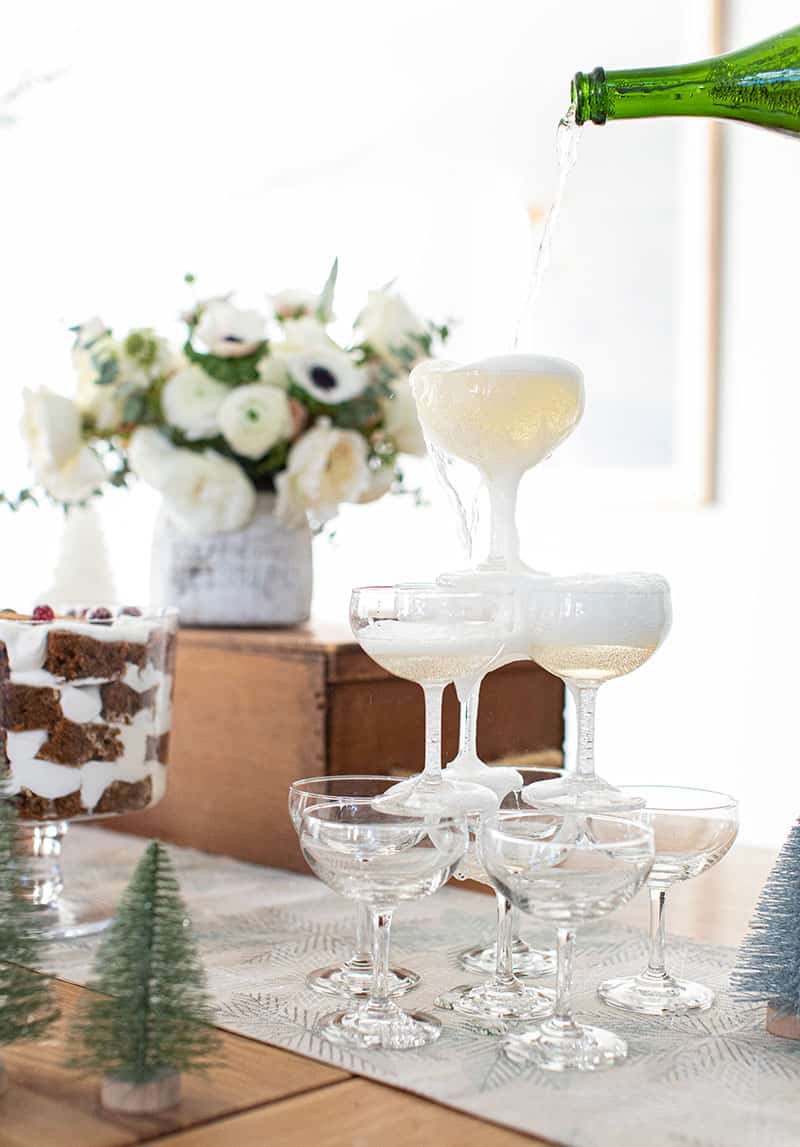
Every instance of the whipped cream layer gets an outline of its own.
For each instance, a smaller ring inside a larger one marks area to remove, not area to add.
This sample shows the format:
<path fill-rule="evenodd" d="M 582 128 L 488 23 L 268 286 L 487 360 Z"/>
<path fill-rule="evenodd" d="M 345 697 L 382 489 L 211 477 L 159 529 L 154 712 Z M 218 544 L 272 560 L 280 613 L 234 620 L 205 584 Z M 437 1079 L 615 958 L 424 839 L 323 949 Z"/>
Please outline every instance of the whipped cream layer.
<path fill-rule="evenodd" d="M 26 819 L 26 804 L 32 796 L 50 802 L 80 794 L 79 815 L 90 816 L 108 793 L 101 815 L 155 802 L 164 794 L 166 779 L 162 741 L 171 728 L 173 679 L 169 669 L 169 642 L 175 630 L 175 618 L 150 618 L 125 615 L 101 622 L 69 618 L 37 623 L 0 615 L 0 723 L 5 734 L 5 753 L 9 767 L 9 792 L 20 796 L 20 817 Z M 109 672 L 90 676 L 61 675 L 47 668 L 49 638 L 65 634 L 76 636 L 78 652 L 97 653 L 98 645 L 117 645 Z M 85 746 L 98 742 L 105 757 L 115 752 L 115 759 L 86 759 Z M 149 781 L 150 789 L 137 794 L 138 805 L 130 804 L 132 790 L 124 788 Z M 43 728 L 29 727 L 41 711 Z M 35 812 L 34 819 L 51 819 L 51 813 Z M 77 745 L 74 762 L 69 760 L 71 744 Z M 59 738 L 57 752 L 47 746 Z M 71 817 L 76 803 L 70 802 Z M 59 760 L 47 759 L 49 752 Z"/>

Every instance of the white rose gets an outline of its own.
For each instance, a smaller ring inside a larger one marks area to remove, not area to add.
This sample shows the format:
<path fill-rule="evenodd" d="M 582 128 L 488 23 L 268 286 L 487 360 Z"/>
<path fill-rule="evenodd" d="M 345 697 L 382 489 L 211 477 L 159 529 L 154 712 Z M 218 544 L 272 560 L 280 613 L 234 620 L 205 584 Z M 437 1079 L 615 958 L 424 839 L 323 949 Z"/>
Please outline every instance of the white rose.
<path fill-rule="evenodd" d="M 398 451 L 407 454 L 425 456 L 426 446 L 421 426 L 417 414 L 416 405 L 407 379 L 396 379 L 391 384 L 393 397 L 386 397 L 379 400 L 384 420 L 384 431 L 393 441 Z"/>
<path fill-rule="evenodd" d="M 26 389 L 23 393 L 23 412 L 20 429 L 27 444 L 36 479 L 55 499 L 68 503 L 81 501 L 87 497 L 106 479 L 107 473 L 101 461 L 83 441 L 81 431 L 81 415 L 77 405 L 67 398 L 41 387 L 37 392 Z"/>
<path fill-rule="evenodd" d="M 417 339 L 429 333 L 427 326 L 412 310 L 402 296 L 385 288 L 368 292 L 367 304 L 357 319 L 357 325 L 364 341 L 381 355 L 391 360 L 396 359 L 396 350 L 411 347 L 419 358 L 423 353 Z"/>
<path fill-rule="evenodd" d="M 239 386 L 231 391 L 221 405 L 219 412 L 219 425 L 226 440 L 235 452 L 250 459 L 260 459 L 279 441 L 293 436 L 294 422 L 286 393 L 276 387 L 260 384 Z"/>
<path fill-rule="evenodd" d="M 208 448 L 201 453 L 180 447 L 157 473 L 155 488 L 163 495 L 165 510 L 170 518 L 183 533 L 198 535 L 212 535 L 241 529 L 250 521 L 255 507 L 256 491 L 246 474 L 237 463 Z"/>
<path fill-rule="evenodd" d="M 239 357 L 252 353 L 265 337 L 266 327 L 265 318 L 253 310 L 241 310 L 225 300 L 213 300 L 206 305 L 195 331 L 196 336 L 212 354 L 222 357 Z"/>
<path fill-rule="evenodd" d="M 286 522 L 299 524 L 309 512 L 321 523 L 334 516 L 341 502 L 357 502 L 370 485 L 371 475 L 367 459 L 367 445 L 365 439 L 355 431 L 333 428 L 328 419 L 320 419 L 317 424 L 293 445 L 289 454 L 287 469 L 276 477 L 276 486 L 278 494 L 276 514 Z"/>
<path fill-rule="evenodd" d="M 347 353 L 337 348 L 320 346 L 303 352 L 286 356 L 286 368 L 292 380 L 315 400 L 328 405 L 337 405 L 351 400 L 361 394 L 368 382 L 368 376 L 364 369 L 356 365 Z"/>
<path fill-rule="evenodd" d="M 320 304 L 320 296 L 302 288 L 288 288 L 269 296 L 275 314 L 279 319 L 290 320 L 297 319 L 315 314 Z"/>
<path fill-rule="evenodd" d="M 223 401 L 230 392 L 229 388 L 213 379 L 197 365 L 191 365 L 177 372 L 164 386 L 161 397 L 162 408 L 167 422 L 181 430 L 190 441 L 213 437 L 219 433 L 218 412 Z"/>
<path fill-rule="evenodd" d="M 82 446 L 75 456 L 61 467 L 37 472 L 37 479 L 46 491 L 57 501 L 67 504 L 81 503 L 95 492 L 107 480 L 108 474 L 103 464 L 96 454 L 87 446 Z"/>
<path fill-rule="evenodd" d="M 177 449 L 171 441 L 158 430 L 151 427 L 139 427 L 132 433 L 127 450 L 128 463 L 136 476 L 148 484 L 158 489 L 167 465 L 172 462 Z"/>

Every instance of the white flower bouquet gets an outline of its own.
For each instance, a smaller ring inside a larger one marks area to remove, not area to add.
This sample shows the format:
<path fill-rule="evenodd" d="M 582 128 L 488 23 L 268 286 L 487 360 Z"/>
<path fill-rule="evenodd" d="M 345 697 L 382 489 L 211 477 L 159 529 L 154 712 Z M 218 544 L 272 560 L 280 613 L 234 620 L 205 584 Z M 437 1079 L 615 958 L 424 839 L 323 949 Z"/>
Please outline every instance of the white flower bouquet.
<path fill-rule="evenodd" d="M 74 328 L 73 364 L 78 375 L 74 400 L 43 389 L 25 392 L 22 425 L 38 489 L 65 506 L 82 503 L 108 486 L 124 486 L 136 477 L 161 493 L 169 517 L 184 533 L 207 535 L 242 529 L 253 516 L 257 491 L 276 493 L 276 514 L 289 525 L 309 519 L 318 526 L 333 518 L 342 502 L 363 503 L 402 488 L 399 455 L 424 453 L 424 445 L 408 383 L 408 371 L 447 338 L 447 327 L 421 320 L 392 286 L 370 292 L 347 347 L 336 343 L 329 332 L 337 268 L 335 262 L 321 294 L 289 289 L 271 297 L 271 314 L 237 308 L 227 297 L 198 301 L 184 317 L 189 331 L 180 351 L 150 329 L 134 329 L 120 340 L 96 317 Z M 36 497 L 36 488 L 0 498 L 13 508 Z"/>

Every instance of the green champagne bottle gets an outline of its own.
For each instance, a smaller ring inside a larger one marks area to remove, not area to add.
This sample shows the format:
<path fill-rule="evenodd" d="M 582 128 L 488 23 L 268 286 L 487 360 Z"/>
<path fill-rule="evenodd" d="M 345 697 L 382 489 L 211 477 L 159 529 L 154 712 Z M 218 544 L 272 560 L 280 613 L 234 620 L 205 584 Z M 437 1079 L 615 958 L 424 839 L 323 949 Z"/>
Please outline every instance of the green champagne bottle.
<path fill-rule="evenodd" d="M 599 125 L 609 120 L 662 116 L 700 116 L 740 120 L 796 135 L 800 134 L 800 24 L 751 47 L 714 58 L 682 66 L 612 71 L 597 68 L 589 74 L 577 72 L 572 82 L 572 100 L 578 125 L 590 120 Z"/>

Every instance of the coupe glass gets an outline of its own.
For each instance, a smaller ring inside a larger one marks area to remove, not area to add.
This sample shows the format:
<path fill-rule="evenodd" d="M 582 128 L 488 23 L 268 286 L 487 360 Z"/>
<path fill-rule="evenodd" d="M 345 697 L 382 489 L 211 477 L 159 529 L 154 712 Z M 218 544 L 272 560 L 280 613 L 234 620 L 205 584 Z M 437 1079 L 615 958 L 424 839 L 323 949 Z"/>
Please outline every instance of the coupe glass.
<path fill-rule="evenodd" d="M 53 604 L 53 618 L 41 621 L 5 610 L 0 614 L 0 762 L 8 762 L 3 792 L 17 809 L 22 842 L 29 857 L 23 893 L 37 909 L 37 931 L 49 939 L 77 938 L 100 932 L 110 924 L 115 908 L 104 893 L 100 874 L 92 873 L 92 886 L 84 877 L 82 889 L 65 885 L 60 858 L 70 824 L 119 816 L 154 806 L 165 794 L 175 672 L 177 611 L 142 606 Z"/>
<path fill-rule="evenodd" d="M 577 745 L 575 767 L 560 780 L 537 786 L 535 791 L 525 795 L 530 802 L 564 810 L 572 808 L 590 809 L 597 812 L 629 812 L 638 798 L 625 794 L 596 775 L 594 761 L 596 696 L 600 684 L 636 670 L 650 658 L 666 637 L 671 623 L 670 591 L 667 581 L 658 574 L 630 573 L 604 576 L 588 574 L 565 577 L 544 576 L 530 579 L 526 599 L 525 622 L 529 656 L 545 669 L 562 678 L 575 703 L 577 719 Z"/>
<path fill-rule="evenodd" d="M 525 912 L 558 928 L 556 997 L 553 1015 L 535 1028 L 509 1034 L 503 1044 L 506 1055 L 517 1063 L 533 1063 L 546 1071 L 591 1070 L 612 1066 L 626 1057 L 627 1043 L 609 1031 L 576 1022 L 571 1009 L 572 972 L 576 925 L 585 921 L 598 919 L 631 900 L 646 879 L 654 859 L 653 833 L 649 827 L 621 817 L 590 814 L 581 817 L 556 811 L 503 812 L 485 820 L 481 835 L 481 850 L 488 877 L 497 891 Z"/>
<path fill-rule="evenodd" d="M 443 801 L 450 801 L 450 812 L 475 811 L 471 797 L 468 810 L 461 799 L 470 791 L 442 774 L 441 711 L 444 688 L 456 680 L 479 679 L 499 658 L 515 624 L 514 594 L 509 591 L 485 592 L 455 589 L 436 584 L 412 584 L 383 587 L 365 587 L 352 590 L 350 614 L 352 630 L 365 652 L 388 672 L 421 685 L 425 700 L 425 751 L 423 772 L 394 788 L 389 799 L 407 811 L 444 811 Z M 489 811 L 491 803 L 483 805 Z"/>
<path fill-rule="evenodd" d="M 714 992 L 704 985 L 680 979 L 668 973 L 665 964 L 665 913 L 667 892 L 673 884 L 696 877 L 718 863 L 731 848 L 738 832 L 738 805 L 735 799 L 725 794 L 701 789 L 667 786 L 626 786 L 621 790 L 643 799 L 645 807 L 636 817 L 653 830 L 655 845 L 655 859 L 648 881 L 650 896 L 650 952 L 646 968 L 636 976 L 611 979 L 599 985 L 598 994 L 605 1003 L 623 1010 L 645 1015 L 678 1015 L 694 1010 L 707 1010 L 714 1001 Z"/>
<path fill-rule="evenodd" d="M 299 836 L 302 815 L 309 804 L 323 804 L 330 800 L 346 799 L 352 803 L 370 805 L 378 797 L 397 784 L 397 778 L 367 775 L 341 775 L 306 778 L 296 781 L 290 786 L 288 802 L 290 819 Z M 356 905 L 356 946 L 353 954 L 345 963 L 312 970 L 306 978 L 307 985 L 314 990 L 326 994 L 364 996 L 368 995 L 373 973 L 371 949 L 371 925 L 369 911 L 364 902 Z M 417 973 L 402 967 L 390 967 L 387 973 L 387 989 L 390 995 L 402 995 L 418 985 L 420 978 Z"/>
<path fill-rule="evenodd" d="M 351 999 L 349 1007 L 320 1017 L 315 1027 L 316 1034 L 332 1042 L 359 1048 L 407 1049 L 423 1046 L 437 1039 L 442 1028 L 438 1020 L 424 1012 L 404 1012 L 390 996 L 388 981 L 390 930 L 393 912 L 399 904 L 432 894 L 447 882 L 467 848 L 468 834 L 465 818 L 440 816 L 430 812 L 417 816 L 383 812 L 368 804 L 354 804 L 345 800 L 307 807 L 302 817 L 299 838 L 305 858 L 316 875 L 338 893 L 368 906 L 373 926 L 373 978 L 367 1000 Z"/>
<path fill-rule="evenodd" d="M 490 519 L 488 554 L 477 568 L 488 571 L 525 570 L 519 555 L 519 537 L 516 525 L 516 507 L 519 482 L 526 471 L 546 458 L 574 430 L 584 410 L 584 391 L 581 371 L 567 360 L 537 355 L 511 354 L 496 356 L 464 365 L 441 360 L 429 360 L 415 367 L 410 376 L 411 387 L 428 448 L 442 474 L 447 458 L 456 458 L 476 467 L 489 494 Z"/>
<path fill-rule="evenodd" d="M 489 1031 L 497 1031 L 497 1021 L 512 1021 L 534 1019 L 552 1011 L 554 996 L 552 992 L 524 985 L 515 973 L 513 945 L 515 912 L 509 899 L 497 890 L 497 939 L 492 948 L 494 963 L 489 979 L 478 985 L 461 985 L 446 992 L 436 1000 L 436 1006 L 453 1011 L 478 1021 L 487 1019 Z M 481 855 L 479 835 L 477 848 L 468 850 L 455 875 L 457 879 L 471 879 L 484 884 L 490 883 Z M 527 966 L 535 969 L 538 976 L 551 975 L 555 970 L 555 951 L 527 949 Z M 520 771 L 520 788 L 558 778 L 556 771 L 545 769 L 524 769 Z M 505 795 L 500 807 L 501 812 L 510 813 L 520 811 L 520 796 L 518 790 Z"/>

